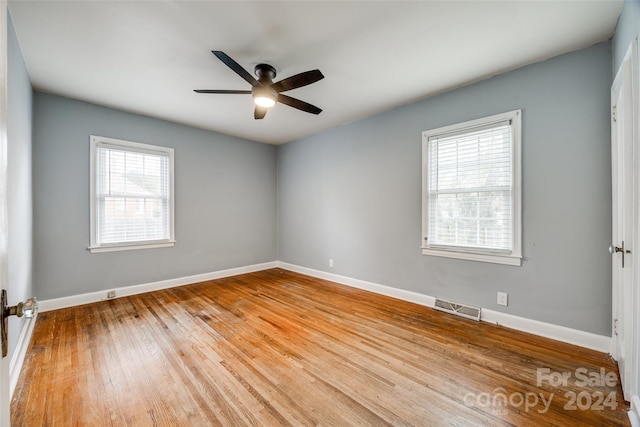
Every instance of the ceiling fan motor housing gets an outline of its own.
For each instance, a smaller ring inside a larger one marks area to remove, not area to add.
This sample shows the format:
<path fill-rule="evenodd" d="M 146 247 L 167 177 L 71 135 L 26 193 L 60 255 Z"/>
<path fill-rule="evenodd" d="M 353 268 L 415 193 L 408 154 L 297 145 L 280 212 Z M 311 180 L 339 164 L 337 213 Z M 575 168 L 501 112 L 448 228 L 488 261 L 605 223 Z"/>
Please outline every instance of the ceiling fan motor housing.
<path fill-rule="evenodd" d="M 261 63 L 256 65 L 254 69 L 254 72 L 260 82 L 263 83 L 263 81 L 268 82 L 268 84 L 271 84 L 273 79 L 276 77 L 276 69 L 272 66 L 268 64 Z"/>

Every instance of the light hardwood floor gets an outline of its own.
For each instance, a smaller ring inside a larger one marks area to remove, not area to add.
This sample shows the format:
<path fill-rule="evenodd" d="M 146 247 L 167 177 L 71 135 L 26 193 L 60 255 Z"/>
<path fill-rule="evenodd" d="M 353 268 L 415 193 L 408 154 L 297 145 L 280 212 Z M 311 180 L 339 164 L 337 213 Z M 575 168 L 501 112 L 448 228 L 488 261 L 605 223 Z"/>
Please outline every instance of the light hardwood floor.
<path fill-rule="evenodd" d="M 11 406 L 13 426 L 241 426 L 321 425 L 325 426 L 380 425 L 451 426 L 533 425 L 576 426 L 627 426 L 627 407 L 615 377 L 615 386 L 582 384 L 582 373 L 600 384 L 600 373 L 618 372 L 615 363 L 605 354 L 484 323 L 471 321 L 409 303 L 277 269 L 233 277 L 40 314 Z M 566 385 L 552 384 L 563 372 L 571 375 Z M 549 374 L 538 382 L 541 373 Z"/>

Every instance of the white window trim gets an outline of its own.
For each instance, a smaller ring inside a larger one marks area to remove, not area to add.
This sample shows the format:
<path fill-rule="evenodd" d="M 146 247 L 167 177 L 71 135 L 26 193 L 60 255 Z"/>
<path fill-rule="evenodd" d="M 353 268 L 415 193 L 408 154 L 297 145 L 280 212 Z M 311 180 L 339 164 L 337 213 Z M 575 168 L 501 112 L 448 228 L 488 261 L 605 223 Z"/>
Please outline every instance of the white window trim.
<path fill-rule="evenodd" d="M 174 193 L 174 149 L 170 148 L 92 135 L 90 135 L 90 243 L 88 250 L 92 253 L 99 253 L 121 251 L 170 247 L 175 246 L 175 215 L 174 202 L 175 198 Z M 99 245 L 97 241 L 97 196 L 95 187 L 97 182 L 97 148 L 99 146 L 112 145 L 117 148 L 123 148 L 146 153 L 160 153 L 169 157 L 169 183 L 170 187 L 169 202 L 170 217 L 169 222 L 169 239 L 156 241 L 126 242 L 127 243 L 105 244 Z"/>
<path fill-rule="evenodd" d="M 521 208 L 522 192 L 521 161 L 521 109 L 511 111 L 465 122 L 429 130 L 423 132 L 422 157 L 422 237 L 422 254 L 426 255 L 517 266 L 521 266 L 522 260 L 522 212 Z M 494 252 L 486 250 L 466 247 L 456 248 L 452 247 L 432 246 L 428 244 L 428 216 L 429 210 L 427 193 L 428 189 L 428 139 L 434 135 L 455 132 L 460 132 L 466 129 L 503 121 L 511 120 L 513 139 L 513 150 L 512 154 L 513 170 L 513 176 L 512 210 L 513 214 L 512 225 L 513 249 L 509 252 Z"/>

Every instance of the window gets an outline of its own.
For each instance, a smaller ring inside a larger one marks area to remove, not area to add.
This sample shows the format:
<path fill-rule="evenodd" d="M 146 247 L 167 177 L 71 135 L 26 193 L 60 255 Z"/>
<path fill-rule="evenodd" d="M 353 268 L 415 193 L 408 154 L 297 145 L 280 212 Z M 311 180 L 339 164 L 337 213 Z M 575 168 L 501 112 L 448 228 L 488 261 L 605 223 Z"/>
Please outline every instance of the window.
<path fill-rule="evenodd" d="M 92 253 L 112 251 L 173 246 L 175 242 L 174 235 L 174 220 L 173 149 L 96 136 L 90 136 L 90 208 L 91 240 L 89 249 Z"/>
<path fill-rule="evenodd" d="M 423 132 L 423 254 L 521 266 L 521 183 L 520 172 L 521 110 L 510 112 Z"/>

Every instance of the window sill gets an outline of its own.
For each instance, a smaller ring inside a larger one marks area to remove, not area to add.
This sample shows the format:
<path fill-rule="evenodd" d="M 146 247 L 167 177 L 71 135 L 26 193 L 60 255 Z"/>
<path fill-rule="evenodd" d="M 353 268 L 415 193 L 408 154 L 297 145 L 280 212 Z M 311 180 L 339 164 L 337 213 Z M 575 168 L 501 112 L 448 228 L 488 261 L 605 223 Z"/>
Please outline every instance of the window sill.
<path fill-rule="evenodd" d="M 88 250 L 92 253 L 99 253 L 110 252 L 123 251 L 145 249 L 151 249 L 158 248 L 171 247 L 175 246 L 176 241 L 165 241 L 167 242 L 143 243 L 129 244 L 106 246 L 101 246 L 89 247 Z"/>
<path fill-rule="evenodd" d="M 435 256 L 481 262 L 518 266 L 522 266 L 522 258 L 519 256 L 495 254 L 483 253 L 477 253 L 457 251 L 453 251 L 422 247 L 422 255 Z"/>

